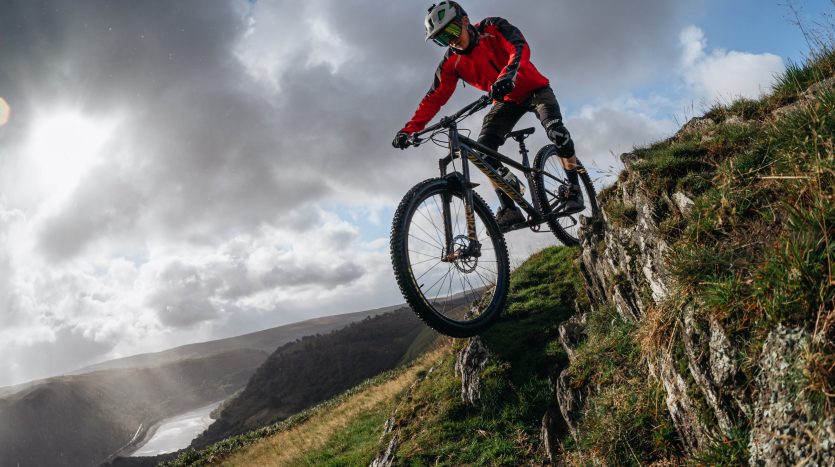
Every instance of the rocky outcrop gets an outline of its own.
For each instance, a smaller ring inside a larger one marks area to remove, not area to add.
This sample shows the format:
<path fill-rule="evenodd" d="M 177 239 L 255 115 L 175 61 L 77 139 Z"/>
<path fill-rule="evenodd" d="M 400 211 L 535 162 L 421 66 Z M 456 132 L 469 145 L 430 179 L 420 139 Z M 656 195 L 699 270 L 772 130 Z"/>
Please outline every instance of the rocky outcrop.
<path fill-rule="evenodd" d="M 399 440 L 399 436 L 395 434 L 391 438 L 384 451 L 377 456 L 370 464 L 370 467 L 390 467 L 395 465 L 396 455 Z"/>
<path fill-rule="evenodd" d="M 372 461 L 368 467 L 388 467 L 396 465 L 396 457 L 401 438 L 400 437 L 398 422 L 402 406 L 406 400 L 411 397 L 416 385 L 433 373 L 435 367 L 431 366 L 424 375 L 417 377 L 411 384 L 407 390 L 403 399 L 395 409 L 390 418 L 386 420 L 380 439 L 380 443 L 386 445 Z"/>
<path fill-rule="evenodd" d="M 469 339 L 466 345 L 457 355 L 455 366 L 455 372 L 462 379 L 461 392 L 461 398 L 464 403 L 471 405 L 476 404 L 481 398 L 481 373 L 487 365 L 489 358 L 489 353 L 481 338 L 477 336 Z"/>
<path fill-rule="evenodd" d="M 577 348 L 584 338 L 584 327 L 586 314 L 581 312 L 572 316 L 569 320 L 562 323 L 559 327 L 559 341 L 569 358 L 571 360 L 574 356 Z"/>
<path fill-rule="evenodd" d="M 563 449 L 561 444 L 562 440 L 566 433 L 566 425 L 562 416 L 558 409 L 552 405 L 548 407 L 545 414 L 542 419 L 540 433 L 540 444 L 547 458 L 553 463 L 558 463 Z"/>
<path fill-rule="evenodd" d="M 688 390 L 685 378 L 675 368 L 672 356 L 669 351 L 661 350 L 654 361 L 649 361 L 649 369 L 651 374 L 662 383 L 666 393 L 665 403 L 685 448 L 690 453 L 694 453 L 704 448 L 709 437 L 709 432 L 699 419 L 697 406 Z"/>
<path fill-rule="evenodd" d="M 782 465 L 835 465 L 835 419 L 822 419 L 814 413 L 815 407 L 804 392 L 801 379 L 804 351 L 809 344 L 810 335 L 802 330 L 779 326 L 766 339 L 759 362 L 761 371 L 756 381 L 758 394 L 753 405 L 753 415 L 749 449 L 751 465 L 777 466 Z"/>
<path fill-rule="evenodd" d="M 670 248 L 659 229 L 659 224 L 666 216 L 679 215 L 688 210 L 692 202 L 683 195 L 674 200 L 664 196 L 659 200 L 650 200 L 641 189 L 640 181 L 628 177 L 636 160 L 630 153 L 622 156 L 628 181 L 617 184 L 607 196 L 615 197 L 615 202 L 633 208 L 636 216 L 628 223 L 614 223 L 604 209 L 602 222 L 582 218 L 581 238 L 583 247 L 581 267 L 593 309 L 612 302 L 621 318 L 637 323 L 645 316 L 650 307 L 660 305 L 668 296 L 673 286 L 666 264 L 666 258 Z M 648 362 L 650 373 L 662 383 L 666 391 L 666 406 L 688 452 L 696 452 L 703 448 L 712 434 L 699 418 L 697 404 L 689 390 L 687 382 L 689 376 L 679 372 L 670 349 L 661 349 Z M 557 387 L 563 415 L 571 429 L 582 399 L 578 389 L 572 389 L 565 381 Z M 689 347 L 688 354 L 693 356 L 693 368 L 701 368 L 703 352 L 701 347 Z M 714 384 L 706 377 L 694 379 L 704 387 L 705 392 L 715 395 Z M 562 339 L 566 352 L 571 354 L 570 339 Z M 690 343 L 702 344 L 701 335 L 694 335 Z M 567 327 L 566 334 L 570 336 L 573 332 Z"/>
<path fill-rule="evenodd" d="M 781 327 L 771 332 L 755 365 L 756 381 L 751 381 L 750 370 L 743 375 L 740 348 L 720 321 L 706 313 L 697 299 L 677 299 L 674 292 L 681 286 L 673 281 L 668 268 L 668 259 L 671 248 L 661 227 L 673 217 L 688 217 L 694 205 L 694 201 L 683 192 L 661 193 L 650 199 L 645 181 L 634 169 L 638 159 L 634 154 L 623 154 L 621 158 L 625 168 L 617 183 L 601 195 L 602 219 L 581 218 L 580 236 L 582 244 L 581 269 L 592 310 L 611 305 L 623 319 L 641 325 L 661 308 L 673 322 L 665 331 L 665 344 L 645 351 L 649 374 L 661 383 L 665 391 L 666 407 L 688 454 L 697 454 L 722 439 L 738 439 L 740 433 L 750 432 L 749 452 L 751 465 L 835 465 L 835 421 L 821 417 L 821 408 L 811 402 L 802 384 L 792 384 L 792 378 L 803 373 L 803 351 L 812 339 L 806 331 Z M 577 437 L 578 421 L 582 419 L 585 400 L 595 388 L 572 387 L 570 379 L 564 373 L 556 379 L 555 395 L 568 432 Z M 559 327 L 560 344 L 571 359 L 584 336 L 584 315 L 580 313 Z M 704 118 L 691 120 L 674 138 L 682 138 L 693 133 L 708 132 L 718 125 L 727 123 Z M 607 208 L 617 207 L 617 212 L 607 212 Z"/>
<path fill-rule="evenodd" d="M 587 396 L 587 388 L 576 389 L 571 386 L 569 376 L 565 371 L 558 376 L 555 392 L 556 397 L 562 418 L 569 432 L 573 436 L 575 440 L 579 440 L 578 422 L 582 418 L 583 410 Z"/>

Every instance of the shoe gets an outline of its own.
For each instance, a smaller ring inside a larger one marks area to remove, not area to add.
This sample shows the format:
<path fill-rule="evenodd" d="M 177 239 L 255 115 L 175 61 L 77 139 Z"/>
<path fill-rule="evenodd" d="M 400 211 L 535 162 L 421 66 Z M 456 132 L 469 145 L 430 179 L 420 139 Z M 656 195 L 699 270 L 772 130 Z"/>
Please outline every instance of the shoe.
<path fill-rule="evenodd" d="M 565 204 L 563 210 L 564 213 L 571 214 L 583 211 L 585 209 L 582 191 L 579 185 L 573 184 L 568 185 L 561 185 L 558 190 L 558 194 L 561 199 L 565 200 Z"/>
<path fill-rule="evenodd" d="M 507 208 L 503 207 L 498 210 L 496 214 L 496 217 L 499 227 L 508 227 L 527 221 L 519 208 L 515 206 L 511 208 Z"/>

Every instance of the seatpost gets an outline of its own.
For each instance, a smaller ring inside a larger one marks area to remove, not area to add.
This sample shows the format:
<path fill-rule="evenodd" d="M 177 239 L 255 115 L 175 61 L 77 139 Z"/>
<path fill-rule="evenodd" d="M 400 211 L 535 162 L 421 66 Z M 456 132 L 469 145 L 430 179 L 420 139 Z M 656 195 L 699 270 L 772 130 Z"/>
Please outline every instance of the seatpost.
<path fill-rule="evenodd" d="M 524 140 L 523 138 L 522 138 L 518 140 L 523 163 L 524 166 L 529 167 L 528 152 L 525 145 Z"/>

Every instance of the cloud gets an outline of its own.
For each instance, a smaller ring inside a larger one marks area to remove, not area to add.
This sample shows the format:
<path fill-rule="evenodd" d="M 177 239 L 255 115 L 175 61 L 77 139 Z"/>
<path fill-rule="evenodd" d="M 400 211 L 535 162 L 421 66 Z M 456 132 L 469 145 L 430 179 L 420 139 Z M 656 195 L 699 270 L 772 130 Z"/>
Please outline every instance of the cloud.
<path fill-rule="evenodd" d="M 738 97 L 757 98 L 770 90 L 777 76 L 785 70 L 782 58 L 771 53 L 757 54 L 719 49 L 707 52 L 707 41 L 702 30 L 692 25 L 683 29 L 678 37 L 682 51 L 681 60 L 681 70 L 687 84 L 697 97 L 704 99 L 709 105 L 718 102 L 728 102 Z"/>
<path fill-rule="evenodd" d="M 628 103 L 613 101 L 605 105 L 597 107 L 593 106 L 584 107 L 580 113 L 566 122 L 574 134 L 581 135 L 575 142 L 577 150 L 587 167 L 595 168 L 600 171 L 609 171 L 611 175 L 620 169 L 618 155 L 657 141 L 670 135 L 675 129 L 674 123 L 669 119 L 657 119 L 652 117 L 645 111 L 633 108 Z"/>
<path fill-rule="evenodd" d="M 6 366 L 21 358 L 13 380 L 37 377 L 95 359 L 236 334 L 323 314 L 352 311 L 403 301 L 393 280 L 387 252 L 385 219 L 348 219 L 355 212 L 390 212 L 412 184 L 438 174 L 435 160 L 444 150 L 430 146 L 408 151 L 393 151 L 389 143 L 428 88 L 443 51 L 423 41 L 422 21 L 426 5 L 413 2 L 310 0 L 142 2 L 93 0 L 32 2 L 6 1 L 0 20 L 0 76 L 4 97 L 15 110 L 0 140 L 0 200 L 6 230 L 0 229 L 0 338 L 0 354 L 9 355 Z M 644 110 L 604 103 L 677 64 L 679 49 L 658 37 L 674 37 L 681 27 L 678 5 L 662 0 L 565 5 L 560 2 L 530 2 L 523 8 L 492 0 L 466 6 L 473 18 L 503 15 L 527 34 L 536 64 L 551 80 L 587 161 L 658 133 L 661 119 Z M 79 128 L 107 128 L 90 155 L 75 135 L 67 135 L 53 152 L 68 170 L 49 163 L 30 136 L 52 115 L 80 116 Z M 521 238 L 513 248 L 518 257 L 553 241 L 546 235 Z M 70 356 L 54 365 L 21 357 L 44 348 Z M 472 99 L 478 94 L 470 87 L 459 89 L 446 111 Z M 45 166 L 61 184 L 43 183 Z M 585 112 L 579 105 L 593 98 L 601 100 Z M 495 205 L 495 195 L 486 189 L 487 201 Z M 466 123 L 476 130 L 480 116 Z"/>

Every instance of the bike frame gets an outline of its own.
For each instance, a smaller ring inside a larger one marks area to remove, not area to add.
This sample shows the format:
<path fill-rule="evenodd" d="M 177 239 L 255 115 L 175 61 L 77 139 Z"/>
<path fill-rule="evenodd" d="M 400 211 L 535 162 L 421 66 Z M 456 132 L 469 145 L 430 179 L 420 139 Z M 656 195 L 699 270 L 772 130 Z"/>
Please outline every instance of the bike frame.
<path fill-rule="evenodd" d="M 485 159 L 484 154 L 494 158 L 511 167 L 524 173 L 530 187 L 534 190 L 534 176 L 539 174 L 552 179 L 561 184 L 565 182 L 547 172 L 531 167 L 523 138 L 518 139 L 522 160 L 522 164 L 458 132 L 457 122 L 460 117 L 470 115 L 483 108 L 490 102 L 489 98 L 483 97 L 464 108 L 452 116 L 443 118 L 440 122 L 414 135 L 415 144 L 421 144 L 418 136 L 435 131 L 443 127 L 448 134 L 449 155 L 439 160 L 440 175 L 445 178 L 454 177 L 460 182 L 464 196 L 465 214 L 470 245 L 467 251 L 454 252 L 450 206 L 451 200 L 448 194 L 442 200 L 442 211 L 446 248 L 445 260 L 454 261 L 460 256 L 479 255 L 480 246 L 477 240 L 473 207 L 473 188 L 478 185 L 470 181 L 469 163 L 472 163 L 526 212 L 529 216 L 529 220 L 516 226 L 501 229 L 503 233 L 528 227 L 536 230 L 539 225 L 555 218 L 568 215 L 561 213 L 561 205 L 556 206 L 552 213 L 544 214 L 536 196 L 532 196 L 533 204 L 529 203 L 520 192 L 513 188 Z M 456 159 L 460 159 L 462 164 L 461 172 L 447 173 L 447 167 Z"/>

